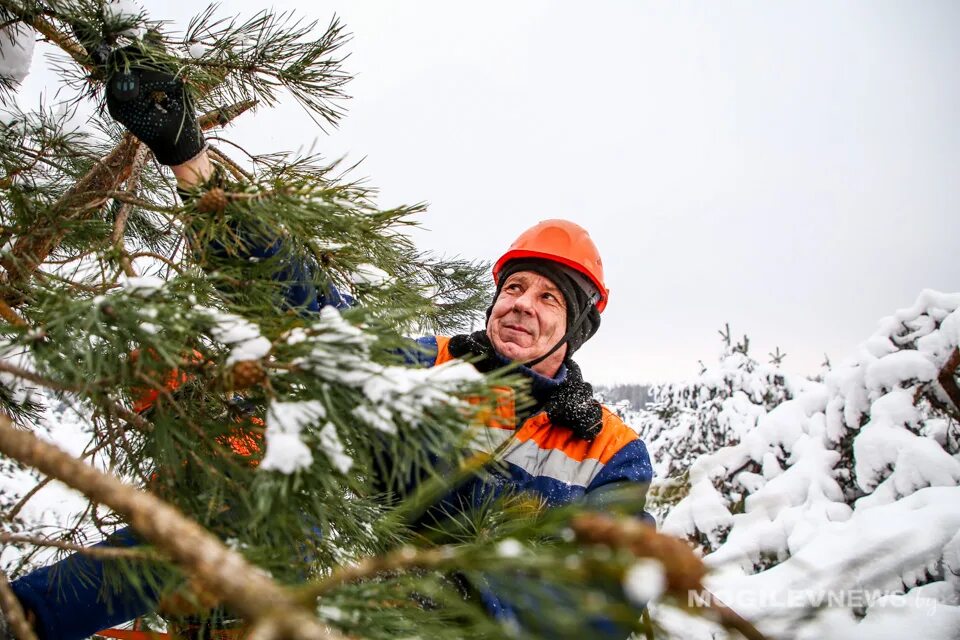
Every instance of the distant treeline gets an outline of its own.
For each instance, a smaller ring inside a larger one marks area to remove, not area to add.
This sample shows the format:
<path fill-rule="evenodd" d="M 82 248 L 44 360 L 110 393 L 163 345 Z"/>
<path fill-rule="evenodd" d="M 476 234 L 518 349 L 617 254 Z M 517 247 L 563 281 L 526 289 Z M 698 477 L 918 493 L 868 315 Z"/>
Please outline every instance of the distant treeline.
<path fill-rule="evenodd" d="M 595 392 L 605 403 L 614 404 L 623 401 L 628 401 L 631 409 L 638 411 L 642 409 L 653 400 L 651 393 L 652 385 L 630 384 L 619 384 L 611 386 L 595 386 Z"/>

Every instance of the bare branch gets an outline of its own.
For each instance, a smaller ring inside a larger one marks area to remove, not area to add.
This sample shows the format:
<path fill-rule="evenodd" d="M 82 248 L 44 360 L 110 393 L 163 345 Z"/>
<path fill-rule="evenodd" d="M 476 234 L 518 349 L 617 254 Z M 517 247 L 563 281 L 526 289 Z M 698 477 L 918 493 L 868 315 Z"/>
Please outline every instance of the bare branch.
<path fill-rule="evenodd" d="M 66 542 L 38 537 L 12 534 L 0 532 L 0 542 L 7 544 L 26 544 L 34 546 L 55 548 L 100 558 L 111 559 L 119 558 L 134 559 L 143 559 L 156 558 L 155 554 L 142 550 L 134 548 L 103 546 L 94 547 L 77 545 Z"/>
<path fill-rule="evenodd" d="M 957 385 L 955 375 L 960 365 L 960 348 L 955 348 L 950 357 L 939 372 L 938 379 L 939 382 L 957 409 L 960 410 L 960 390 Z"/>
<path fill-rule="evenodd" d="M 80 390 L 78 388 L 55 381 L 25 369 L 10 364 L 0 359 L 0 372 L 4 372 L 53 390 L 57 391 L 76 392 Z"/>
<path fill-rule="evenodd" d="M 418 549 L 411 547 L 404 547 L 383 556 L 364 558 L 355 564 L 342 566 L 335 569 L 331 575 L 304 588 L 301 596 L 303 600 L 309 602 L 343 584 L 375 576 L 385 572 L 405 570 L 414 568 L 427 569 L 436 568 L 451 562 L 457 558 L 455 547 L 437 547 L 426 549 Z"/>
<path fill-rule="evenodd" d="M 20 316 L 4 301 L 0 298 L 0 316 L 10 324 L 16 326 L 27 326 L 28 323 Z"/>
<path fill-rule="evenodd" d="M 254 181 L 254 176 L 246 171 L 224 153 L 214 146 L 211 145 L 207 148 L 213 157 L 222 164 L 227 167 L 237 180 Z"/>
<path fill-rule="evenodd" d="M 138 150 L 134 158 L 130 176 L 127 181 L 126 187 L 124 192 L 134 197 L 139 189 L 140 177 L 148 157 L 148 150 L 145 146 L 141 146 Z M 117 214 L 115 224 L 111 236 L 111 240 L 114 244 L 118 244 L 122 247 L 122 241 L 126 223 L 133 206 L 133 202 L 124 202 Z"/>

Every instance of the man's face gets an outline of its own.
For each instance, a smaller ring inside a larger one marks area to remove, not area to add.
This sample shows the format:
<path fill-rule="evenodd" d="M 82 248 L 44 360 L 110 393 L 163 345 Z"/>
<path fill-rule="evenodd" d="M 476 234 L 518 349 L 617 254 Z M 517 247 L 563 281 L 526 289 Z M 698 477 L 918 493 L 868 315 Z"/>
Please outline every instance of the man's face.
<path fill-rule="evenodd" d="M 510 275 L 504 283 L 493 307 L 487 326 L 487 333 L 495 349 L 502 355 L 512 360 L 523 362 L 531 360 L 545 353 L 561 339 L 566 331 L 567 310 L 562 293 L 551 280 L 533 271 L 520 271 Z M 562 363 L 568 345 L 564 345 L 542 364 L 556 360 Z"/>

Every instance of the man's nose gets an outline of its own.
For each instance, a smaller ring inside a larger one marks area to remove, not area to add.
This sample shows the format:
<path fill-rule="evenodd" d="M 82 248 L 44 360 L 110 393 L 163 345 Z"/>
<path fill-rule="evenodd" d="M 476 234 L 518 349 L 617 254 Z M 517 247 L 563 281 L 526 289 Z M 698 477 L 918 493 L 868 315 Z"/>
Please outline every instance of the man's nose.
<path fill-rule="evenodd" d="M 533 311 L 535 299 L 535 294 L 529 290 L 514 299 L 514 307 L 515 309 L 524 313 L 530 313 Z"/>

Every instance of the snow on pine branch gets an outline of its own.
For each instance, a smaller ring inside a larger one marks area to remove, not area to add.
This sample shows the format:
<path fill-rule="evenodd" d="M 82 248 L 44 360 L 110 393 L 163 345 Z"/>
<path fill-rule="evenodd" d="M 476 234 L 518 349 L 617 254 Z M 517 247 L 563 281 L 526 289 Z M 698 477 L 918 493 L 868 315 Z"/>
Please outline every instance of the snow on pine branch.
<path fill-rule="evenodd" d="M 482 377 L 473 366 L 463 362 L 455 361 L 436 367 L 423 369 L 379 364 L 370 359 L 370 349 L 375 338 L 347 322 L 335 308 L 327 306 L 321 310 L 319 321 L 307 328 L 292 332 L 288 339 L 290 345 L 309 339 L 312 345 L 311 353 L 296 363 L 323 379 L 348 385 L 362 390 L 366 400 L 355 413 L 375 428 L 388 433 L 396 433 L 396 418 L 414 426 L 423 419 L 425 409 L 440 404 L 460 404 L 455 393 L 465 385 L 481 381 Z M 344 344 L 354 344 L 355 350 L 341 349 Z"/>
<path fill-rule="evenodd" d="M 482 377 L 470 364 L 455 362 L 427 369 L 379 364 L 371 359 L 371 349 L 376 337 L 347 322 L 335 308 L 328 306 L 321 309 L 318 320 L 309 326 L 295 329 L 287 336 L 286 345 L 308 346 L 309 354 L 293 360 L 294 366 L 315 376 L 318 380 L 345 385 L 362 392 L 361 401 L 350 412 L 361 423 L 390 435 L 397 435 L 401 424 L 416 427 L 436 407 L 461 406 L 457 393 L 467 385 L 482 381 Z M 313 457 L 304 437 L 307 430 L 316 433 L 317 446 L 323 451 L 332 466 L 344 474 L 354 465 L 340 438 L 337 425 L 326 417 L 328 413 L 323 403 L 313 400 L 304 402 L 272 402 L 268 412 L 266 438 L 267 450 L 261 469 L 290 473 L 311 467 Z"/>
<path fill-rule="evenodd" d="M 33 29 L 21 23 L 14 23 L 0 29 L 0 77 L 15 83 L 21 83 L 30 72 L 34 51 L 36 35 Z"/>

